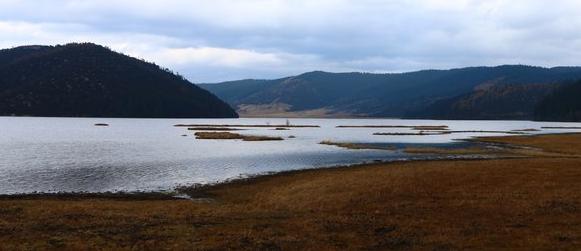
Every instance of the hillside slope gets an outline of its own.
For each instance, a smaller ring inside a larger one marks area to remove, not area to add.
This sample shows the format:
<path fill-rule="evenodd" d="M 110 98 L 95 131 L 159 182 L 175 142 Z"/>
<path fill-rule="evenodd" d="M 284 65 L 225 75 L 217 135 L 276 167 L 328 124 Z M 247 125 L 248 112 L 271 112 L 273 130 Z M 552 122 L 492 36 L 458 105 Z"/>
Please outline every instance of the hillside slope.
<path fill-rule="evenodd" d="M 440 101 L 450 99 L 469 94 L 488 86 L 497 86 L 539 84 L 550 84 L 573 79 L 581 79 L 581 67 L 563 67 L 547 68 L 517 65 L 506 65 L 494 67 L 475 67 L 447 70 L 432 70 L 395 74 L 345 73 L 310 72 L 296 76 L 272 80 L 251 80 L 235 81 L 213 84 L 203 84 L 199 86 L 212 92 L 235 107 L 245 116 L 251 110 L 253 116 L 263 115 L 268 116 L 273 114 L 282 116 L 299 113 L 307 114 L 311 111 L 320 111 L 314 116 L 332 116 L 401 117 L 421 115 L 438 118 L 437 114 L 427 114 L 430 107 Z M 517 102 L 511 103 L 510 99 L 506 99 L 507 106 L 516 106 L 510 110 L 521 110 L 531 102 Z M 527 118 L 533 116 L 531 111 L 524 115 L 510 116 L 490 114 L 489 118 Z M 539 92 L 545 94 L 550 88 Z M 464 116 L 451 116 L 459 119 Z"/>
<path fill-rule="evenodd" d="M 181 118 L 206 117 L 210 118 L 237 117 L 236 112 L 227 104 L 212 94 L 192 84 L 180 76 L 158 66 L 110 50 L 101 46 L 89 43 L 58 46 L 27 46 L 10 49 L 0 50 L 0 116 L 106 117 Z"/>
<path fill-rule="evenodd" d="M 543 121 L 562 121 L 581 122 L 581 81 L 573 83 L 569 83 L 563 86 L 547 97 L 540 102 L 535 111 L 535 119 Z"/>
<path fill-rule="evenodd" d="M 549 83 L 547 84 L 522 84 L 490 85 L 459 96 L 438 101 L 424 109 L 417 112 L 412 112 L 406 115 L 407 118 L 460 119 L 486 119 L 525 120 L 532 119 L 537 104 L 561 85 L 557 83 Z"/>

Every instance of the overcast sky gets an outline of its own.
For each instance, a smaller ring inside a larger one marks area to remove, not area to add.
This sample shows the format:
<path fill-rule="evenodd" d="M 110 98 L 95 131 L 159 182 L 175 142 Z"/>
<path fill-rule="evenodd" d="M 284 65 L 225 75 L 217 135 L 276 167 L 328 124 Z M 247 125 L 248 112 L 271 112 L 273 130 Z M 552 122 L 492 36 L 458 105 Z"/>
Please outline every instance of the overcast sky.
<path fill-rule="evenodd" d="M 479 65 L 522 64 L 549 66 L 581 64 L 581 0 L 407 0 L 191 0 L 0 0 L 0 48 L 6 48 L 29 44 L 56 44 L 87 41 L 108 46 L 115 50 L 151 61 L 179 72 L 194 82 L 210 82 L 248 78 L 276 78 L 314 70 L 334 71 L 399 72 L 430 68 L 439 69 Z"/>

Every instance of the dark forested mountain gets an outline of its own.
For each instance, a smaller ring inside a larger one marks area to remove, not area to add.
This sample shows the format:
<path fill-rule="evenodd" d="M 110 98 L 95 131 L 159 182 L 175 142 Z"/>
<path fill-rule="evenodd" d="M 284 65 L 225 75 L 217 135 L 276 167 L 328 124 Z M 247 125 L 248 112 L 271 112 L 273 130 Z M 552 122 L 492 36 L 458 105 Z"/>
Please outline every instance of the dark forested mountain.
<path fill-rule="evenodd" d="M 199 85 L 212 92 L 237 108 L 243 116 L 343 116 L 447 118 L 528 119 L 532 118 L 534 105 L 554 88 L 551 84 L 574 79 L 581 79 L 581 67 L 563 67 L 547 68 L 517 65 L 506 65 L 494 67 L 475 67 L 447 70 L 432 70 L 395 74 L 341 73 L 311 72 L 296 76 L 272 80 L 250 80 L 234 81 L 215 84 L 205 84 Z M 476 110 L 479 116 L 473 116 Z"/>
<path fill-rule="evenodd" d="M 505 84 L 484 86 L 466 94 L 455 97 L 434 102 L 426 108 L 419 111 L 409 113 L 405 117 L 412 118 L 456 119 L 499 119 L 514 120 L 531 119 L 538 103 L 555 90 L 561 84 L 555 83 L 548 83 L 546 84 Z"/>
<path fill-rule="evenodd" d="M 152 118 L 167 117 L 182 118 L 205 117 L 213 118 L 220 117 L 237 117 L 236 112 L 228 105 L 209 92 L 190 83 L 182 77 L 156 65 L 115 52 L 101 46 L 89 43 L 58 46 L 26 46 L 9 49 L 0 50 L 0 115 L 35 116 L 105 117 L 137 117 Z"/>
<path fill-rule="evenodd" d="M 541 101 L 536 108 L 535 115 L 535 119 L 545 121 L 568 121 L 581 122 L 581 80 L 573 83 L 567 83 Z"/>

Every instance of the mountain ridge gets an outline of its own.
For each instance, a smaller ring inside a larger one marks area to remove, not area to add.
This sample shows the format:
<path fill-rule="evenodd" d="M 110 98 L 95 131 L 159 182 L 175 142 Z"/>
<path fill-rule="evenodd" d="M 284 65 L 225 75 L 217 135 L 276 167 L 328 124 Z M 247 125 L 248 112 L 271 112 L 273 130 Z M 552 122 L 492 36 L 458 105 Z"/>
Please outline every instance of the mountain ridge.
<path fill-rule="evenodd" d="M 227 104 L 209 92 L 194 85 L 181 76 L 154 64 L 113 51 L 106 47 L 91 43 L 73 43 L 65 45 L 47 46 L 32 45 L 0 50 L 0 116 L 92 117 L 188 118 L 205 117 L 211 118 L 232 117 L 239 116 Z"/>
<path fill-rule="evenodd" d="M 238 109 L 242 116 L 290 116 L 309 113 L 316 117 L 335 117 L 339 115 L 355 117 L 388 117 L 415 118 L 426 109 L 438 102 L 468 94 L 485 85 L 508 85 L 553 84 L 569 80 L 581 79 L 581 67 L 561 66 L 548 68 L 535 66 L 517 65 L 483 66 L 438 70 L 434 69 L 400 73 L 362 73 L 358 72 L 342 73 L 332 73 L 320 71 L 312 71 L 294 76 L 269 80 L 253 80 L 231 81 L 214 84 L 200 84 L 201 87 L 207 89 Z M 519 119 L 531 119 L 533 115 L 530 109 L 518 109 L 527 110 L 526 114 L 518 115 Z M 424 118 L 443 118 L 451 116 L 438 116 L 430 114 Z M 310 113 L 313 111 L 326 111 L 322 113 Z M 541 97 L 534 96 L 535 103 Z M 489 114 L 488 118 L 495 118 L 494 114 Z M 276 107 L 275 112 L 270 112 L 272 107 Z M 547 90 L 553 88 L 547 85 Z M 545 91 L 538 91 L 544 95 Z"/>

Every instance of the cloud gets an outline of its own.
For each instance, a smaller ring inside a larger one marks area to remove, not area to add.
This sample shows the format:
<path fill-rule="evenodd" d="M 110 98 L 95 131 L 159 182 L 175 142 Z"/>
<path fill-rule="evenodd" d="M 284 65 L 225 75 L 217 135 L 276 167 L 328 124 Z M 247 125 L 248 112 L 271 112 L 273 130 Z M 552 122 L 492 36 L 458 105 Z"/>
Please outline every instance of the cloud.
<path fill-rule="evenodd" d="M 206 47 L 190 48 L 170 48 L 164 49 L 154 52 L 152 52 L 151 57 L 158 59 L 162 62 L 180 65 L 187 64 L 207 64 L 215 66 L 236 67 L 242 67 L 249 64 L 256 65 L 265 65 L 278 64 L 282 63 L 282 59 L 278 55 L 271 53 L 261 53 L 249 50 Z"/>
<path fill-rule="evenodd" d="M 0 5 L 0 47 L 8 47 L 25 44 L 52 44 L 76 41 L 90 41 L 106 45 L 116 50 L 155 62 L 178 71 L 197 83 L 242 78 L 270 78 L 296 74 L 309 70 L 387 72 L 416 70 L 426 68 L 439 68 L 516 63 L 546 66 L 579 64 L 581 53 L 581 34 L 577 31 L 581 24 L 581 2 L 574 0 L 486 0 L 413 0 L 407 1 L 385 0 L 216 0 L 210 1 L 194 0 L 1 0 Z"/>

